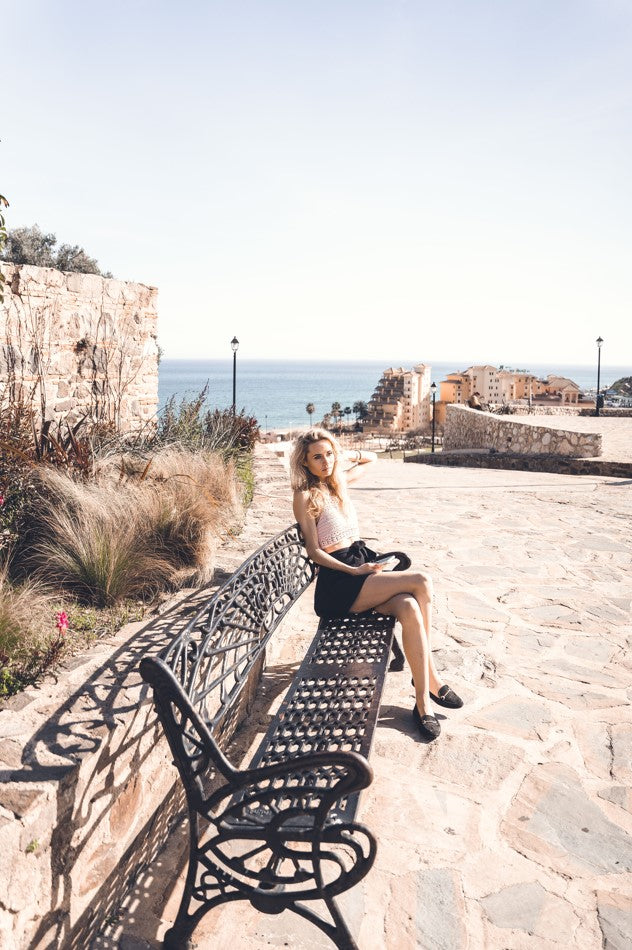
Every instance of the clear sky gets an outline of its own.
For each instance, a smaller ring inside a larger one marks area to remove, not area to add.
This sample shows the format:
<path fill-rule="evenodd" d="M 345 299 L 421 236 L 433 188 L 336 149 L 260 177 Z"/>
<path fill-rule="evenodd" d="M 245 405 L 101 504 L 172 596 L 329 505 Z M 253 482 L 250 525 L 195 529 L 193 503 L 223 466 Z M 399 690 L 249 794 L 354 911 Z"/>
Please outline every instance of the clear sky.
<path fill-rule="evenodd" d="M 64 242 L 80 244 L 115 276 L 159 287 L 159 340 L 167 357 L 230 357 L 229 340 L 237 334 L 244 358 L 285 357 L 396 358 L 401 361 L 593 363 L 596 336 L 604 337 L 603 362 L 632 365 L 632 2 L 628 0 L 401 0 L 107 0 L 3 0 L 1 17 L 0 192 L 9 197 L 8 226 L 38 224 Z"/>

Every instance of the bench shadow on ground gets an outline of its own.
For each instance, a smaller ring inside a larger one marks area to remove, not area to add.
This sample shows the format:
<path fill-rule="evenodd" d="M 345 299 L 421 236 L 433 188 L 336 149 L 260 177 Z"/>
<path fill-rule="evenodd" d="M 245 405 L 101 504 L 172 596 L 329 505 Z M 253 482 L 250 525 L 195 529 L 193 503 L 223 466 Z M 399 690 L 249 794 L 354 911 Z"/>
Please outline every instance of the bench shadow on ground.
<path fill-rule="evenodd" d="M 160 910 L 167 905 L 176 890 L 182 890 L 181 880 L 187 862 L 189 841 L 187 812 L 184 797 L 178 795 L 177 806 L 173 808 L 170 822 L 166 825 L 162 845 L 150 861 L 145 860 L 133 877 L 131 886 L 126 894 L 109 901 L 107 912 L 100 915 L 102 925 L 90 945 L 90 950 L 118 950 L 123 936 L 145 942 L 148 947 L 161 947 L 158 935 L 161 924 Z M 252 746 L 258 742 L 274 717 L 271 708 L 290 685 L 300 663 L 279 663 L 267 668 L 262 675 L 249 716 L 237 729 L 226 750 L 229 759 L 238 765 L 249 760 L 248 753 Z M 172 909 L 174 916 L 177 908 L 175 902 Z"/>
<path fill-rule="evenodd" d="M 153 710 L 149 687 L 142 681 L 137 667 L 144 656 L 159 653 L 215 592 L 228 575 L 217 571 L 213 582 L 187 596 L 136 631 L 52 713 L 24 746 L 19 767 L 0 771 L 0 781 L 30 784 L 38 791 L 42 783 L 54 783 L 56 790 L 56 809 L 50 847 L 51 900 L 27 949 L 43 946 L 63 946 L 65 950 L 85 950 L 106 921 L 116 919 L 120 904 L 132 881 L 151 866 L 173 828 L 182 822 L 184 802 L 174 768 L 174 786 L 161 808 L 145 823 L 115 868 L 106 877 L 80 918 L 70 928 L 68 918 L 73 884 L 72 871 L 101 830 L 122 790 L 141 769 L 163 733 Z M 268 670 L 261 700 L 270 703 L 289 682 L 296 668 L 294 664 Z M 247 735 L 239 733 L 234 740 L 239 745 L 247 743 Z M 163 880 L 159 883 L 165 900 L 170 897 Z M 92 755 L 88 772 L 85 765 L 85 754 Z M 173 884 L 179 875 L 172 869 Z M 120 762 L 130 763 L 121 771 Z"/>

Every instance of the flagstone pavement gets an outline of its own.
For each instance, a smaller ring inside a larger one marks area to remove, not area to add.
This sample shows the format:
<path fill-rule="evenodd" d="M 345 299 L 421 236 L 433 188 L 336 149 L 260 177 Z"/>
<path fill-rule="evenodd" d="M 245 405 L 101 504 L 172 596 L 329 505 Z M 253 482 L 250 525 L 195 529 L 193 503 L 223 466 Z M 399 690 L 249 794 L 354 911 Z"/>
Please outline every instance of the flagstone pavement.
<path fill-rule="evenodd" d="M 364 536 L 371 547 L 408 550 L 416 566 L 433 574 L 437 598 L 433 645 L 438 666 L 466 702 L 460 711 L 438 711 L 443 732 L 435 743 L 423 744 L 411 721 L 413 697 L 409 672 L 389 674 L 371 762 L 376 777 L 362 799 L 360 818 L 378 834 L 377 862 L 365 880 L 340 900 L 361 950 L 478 950 L 546 950 L 563 947 L 618 950 L 632 946 L 632 617 L 632 480 L 439 467 L 380 461 L 352 491 Z M 182 881 L 183 826 L 137 890 L 118 922 L 116 944 L 104 936 L 94 946 L 138 950 L 154 948 L 176 913 Z M 313 950 L 329 945 L 322 933 L 288 912 L 268 918 L 239 903 L 212 912 L 196 930 L 197 947 L 218 950 L 279 947 Z M 309 590 L 285 621 L 283 651 L 270 658 L 270 670 L 295 667 L 315 627 Z M 261 705 L 237 740 L 241 752 L 265 729 L 269 710 Z M 290 521 L 289 501 L 274 501 L 276 517 Z"/>

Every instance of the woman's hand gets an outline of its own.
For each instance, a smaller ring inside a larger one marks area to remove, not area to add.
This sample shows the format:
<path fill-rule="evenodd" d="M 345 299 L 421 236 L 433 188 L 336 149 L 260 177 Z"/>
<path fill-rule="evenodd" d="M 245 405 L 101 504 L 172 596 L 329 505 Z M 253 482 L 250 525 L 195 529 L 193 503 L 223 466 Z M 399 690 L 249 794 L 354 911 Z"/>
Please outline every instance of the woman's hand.
<path fill-rule="evenodd" d="M 377 573 L 383 570 L 383 565 L 372 562 L 369 562 L 353 567 L 351 572 L 355 575 L 362 575 L 374 573 Z"/>
<path fill-rule="evenodd" d="M 350 450 L 344 453 L 343 457 L 352 464 L 349 468 L 345 469 L 345 475 L 348 483 L 354 482 L 366 472 L 377 460 L 377 455 L 373 452 L 354 450 Z"/>

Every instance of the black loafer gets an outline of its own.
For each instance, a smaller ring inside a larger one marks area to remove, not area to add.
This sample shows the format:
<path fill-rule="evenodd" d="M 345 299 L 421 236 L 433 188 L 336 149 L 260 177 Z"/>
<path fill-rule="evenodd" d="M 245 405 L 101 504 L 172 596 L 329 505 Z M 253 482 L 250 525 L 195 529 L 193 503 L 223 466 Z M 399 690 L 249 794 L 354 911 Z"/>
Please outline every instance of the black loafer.
<path fill-rule="evenodd" d="M 437 695 L 430 692 L 430 698 L 439 705 L 445 708 L 455 709 L 463 706 L 463 701 L 448 685 L 444 685 L 440 689 Z"/>
<path fill-rule="evenodd" d="M 416 702 L 412 711 L 414 721 L 422 738 L 431 741 L 435 740 L 440 735 L 441 729 L 439 721 L 433 715 L 426 715 L 422 716 L 419 712 Z"/>

